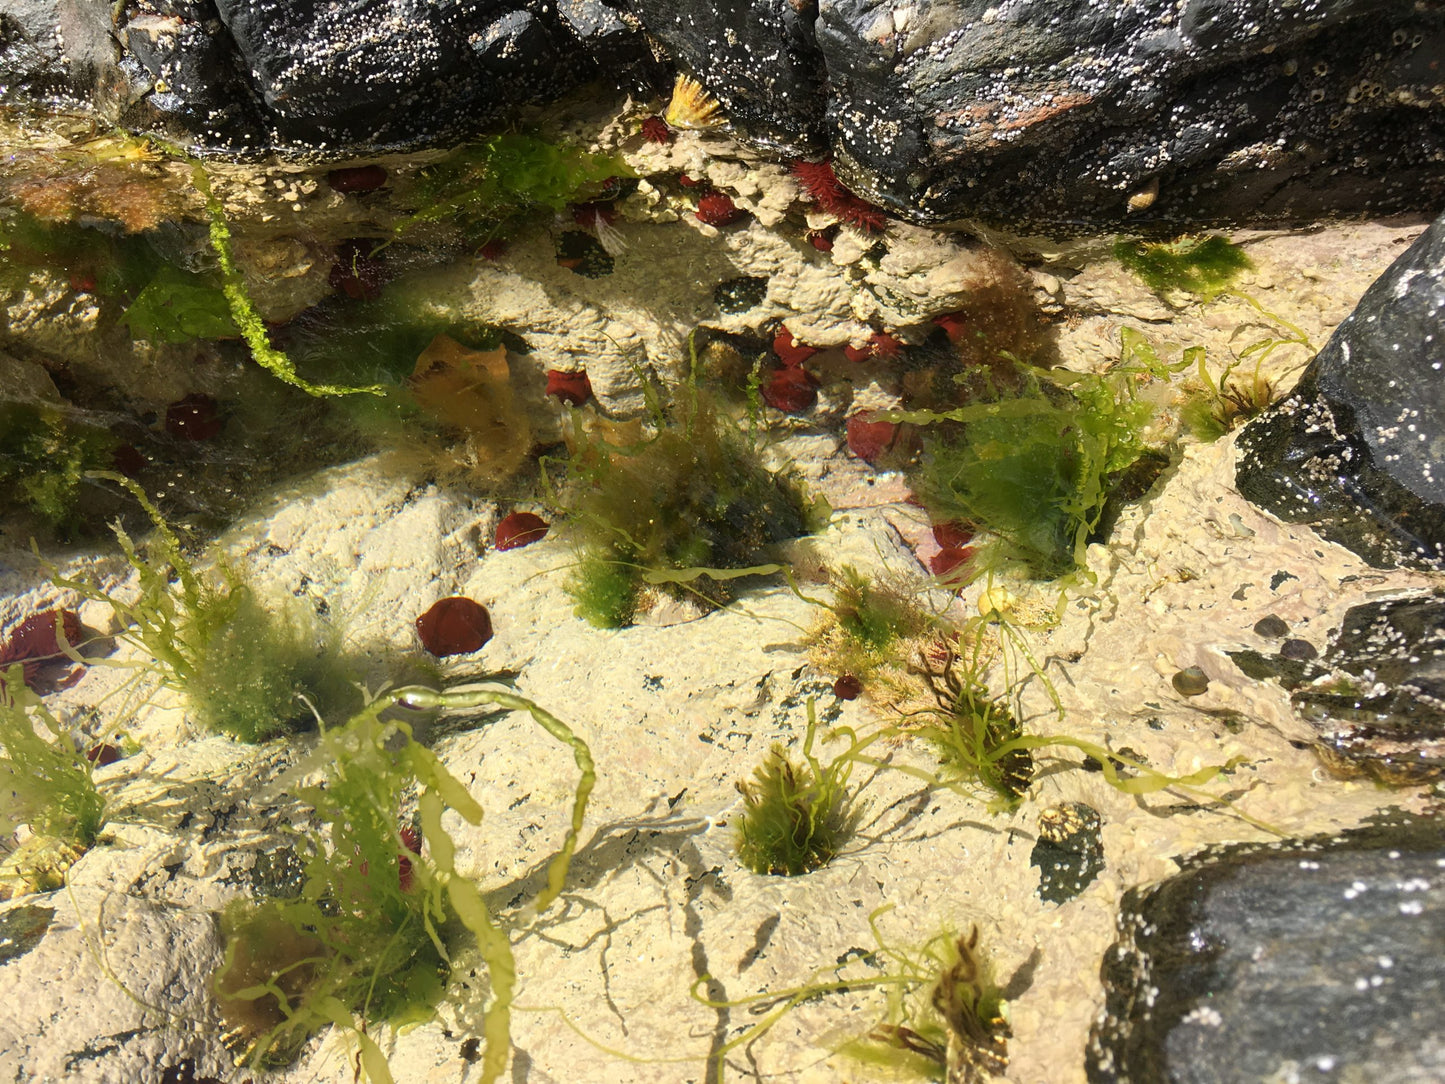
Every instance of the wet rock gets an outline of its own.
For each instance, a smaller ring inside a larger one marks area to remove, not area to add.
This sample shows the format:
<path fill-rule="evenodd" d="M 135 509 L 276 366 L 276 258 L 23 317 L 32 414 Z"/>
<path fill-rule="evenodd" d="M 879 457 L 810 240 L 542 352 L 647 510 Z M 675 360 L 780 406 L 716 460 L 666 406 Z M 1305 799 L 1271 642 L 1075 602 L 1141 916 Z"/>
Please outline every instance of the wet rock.
<path fill-rule="evenodd" d="M 1337 839 L 1227 848 L 1189 861 L 1182 872 L 1157 887 L 1126 893 L 1119 921 L 1120 939 L 1106 955 L 1101 969 L 1107 1003 L 1089 1041 L 1086 1071 L 1091 1084 L 1365 1080 L 1418 1081 L 1445 1079 L 1445 1049 L 1438 1040 L 1445 985 L 1445 962 L 1437 950 L 1445 931 L 1445 836 L 1438 822 L 1422 821 L 1349 833 Z"/>
<path fill-rule="evenodd" d="M 1331 0 L 1286 8 L 1266 0 L 1148 0 L 1135 4 L 961 2 L 884 8 L 871 0 L 837 0 L 820 6 L 816 37 L 828 72 L 830 137 L 840 176 L 865 197 L 915 219 L 934 222 L 965 217 L 1059 231 L 1121 227 L 1137 230 L 1206 222 L 1290 223 L 1332 214 L 1437 209 L 1445 195 L 1445 180 L 1432 160 L 1445 143 L 1445 111 L 1427 88 L 1439 82 L 1431 63 L 1445 48 L 1445 16 L 1403 0 Z"/>
<path fill-rule="evenodd" d="M 630 0 L 630 4 L 650 33 L 663 43 L 673 60 L 700 80 L 721 103 L 730 121 L 751 138 L 790 156 L 818 155 L 826 150 L 824 116 L 829 104 L 825 89 L 826 72 L 814 40 L 815 4 L 775 0 Z"/>
<path fill-rule="evenodd" d="M 1322 536 L 1350 549 L 1374 566 L 1445 570 L 1445 473 L 1438 470 L 1445 444 L 1445 383 L 1440 372 L 1445 322 L 1445 218 L 1437 219 L 1370 288 L 1307 369 L 1291 394 L 1241 431 L 1236 486 L 1248 500 L 1287 522 L 1308 524 Z"/>
<path fill-rule="evenodd" d="M 1039 835 L 1030 857 L 1030 865 L 1040 870 L 1039 896 L 1044 902 L 1059 904 L 1075 898 L 1096 879 L 1105 866 L 1101 835 L 1102 821 L 1098 812 L 1088 805 L 1076 801 L 1047 808 L 1039 817 Z"/>
<path fill-rule="evenodd" d="M 461 0 L 348 0 L 338 3 L 304 0 L 170 0 L 164 3 L 122 5 L 116 29 L 123 53 L 115 80 L 136 102 L 124 119 L 142 131 L 158 128 L 202 147 L 230 152 L 268 149 L 335 156 L 443 144 L 513 118 L 525 106 L 549 103 L 599 76 L 621 88 L 659 80 L 660 70 L 632 19 L 601 0 L 524 0 L 479 4 Z M 61 4 L 57 15 L 31 20 L 45 31 L 33 40 L 51 40 L 69 8 L 96 10 L 103 19 L 102 38 L 114 52 L 106 6 Z M 5 49 L 5 19 L 0 14 L 0 49 Z"/>
<path fill-rule="evenodd" d="M 72 3 L 65 0 L 0 0 L 0 103 L 65 108 L 92 106 L 104 113 L 119 106 L 126 84 L 118 66 L 118 51 L 112 37 L 109 5 L 100 3 Z"/>
<path fill-rule="evenodd" d="M 174 0 L 151 8 L 128 4 L 118 34 L 125 47 L 122 65 L 141 101 L 126 119 L 129 124 L 146 129 L 176 127 L 182 132 L 195 133 L 204 145 L 234 153 L 262 149 L 266 138 L 261 112 L 251 92 L 245 69 L 230 37 L 224 33 L 210 1 Z"/>
<path fill-rule="evenodd" d="M 1281 653 L 1270 655 L 1251 649 L 1225 652 L 1238 669 L 1247 676 L 1255 680 L 1277 680 L 1281 686 L 1287 689 L 1294 689 L 1320 672 L 1318 667 L 1311 667 L 1302 661 L 1289 659 Z"/>
<path fill-rule="evenodd" d="M 1350 609 L 1315 671 L 1315 682 L 1297 688 L 1291 697 L 1296 710 L 1321 732 L 1322 749 L 1333 766 L 1352 774 L 1366 773 L 1389 783 L 1427 782 L 1445 776 L 1445 596 L 1435 595 L 1371 602 Z"/>

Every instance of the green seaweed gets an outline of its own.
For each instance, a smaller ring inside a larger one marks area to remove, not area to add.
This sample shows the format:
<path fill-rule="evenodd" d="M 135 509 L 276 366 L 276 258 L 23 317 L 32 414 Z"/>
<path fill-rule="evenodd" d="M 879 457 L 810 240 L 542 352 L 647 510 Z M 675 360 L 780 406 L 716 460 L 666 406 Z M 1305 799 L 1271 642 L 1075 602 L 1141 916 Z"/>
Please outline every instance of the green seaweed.
<path fill-rule="evenodd" d="M 209 239 L 216 256 L 222 281 L 221 289 L 237 330 L 249 348 L 254 360 L 278 378 L 313 396 L 383 395 L 387 389 L 382 384 L 353 386 L 311 382 L 299 375 L 292 360 L 272 344 L 265 324 L 246 291 L 244 279 L 234 259 L 231 234 L 221 201 L 213 192 L 203 166 L 193 161 L 191 182 L 204 199 L 210 219 Z"/>
<path fill-rule="evenodd" d="M 133 665 L 157 671 L 163 683 L 184 695 L 201 726 L 256 743 L 309 725 L 316 710 L 344 709 L 358 698 L 348 667 L 315 625 L 315 619 L 296 606 L 278 612 L 265 607 L 242 577 L 222 561 L 211 575 L 199 573 L 185 556 L 178 537 L 138 485 L 122 476 L 96 471 L 89 476 L 125 487 L 141 504 L 155 527 L 155 535 L 141 548 L 117 522 L 113 528 L 124 555 L 138 577 L 138 593 L 130 600 L 104 591 L 90 580 L 53 577 L 56 585 L 110 605 L 121 628 L 115 637 L 136 647 L 152 661 Z"/>
<path fill-rule="evenodd" d="M 883 418 L 923 426 L 921 462 L 911 475 L 915 489 L 936 522 L 969 521 L 989 531 L 1005 559 L 1021 562 L 1038 578 L 1056 578 L 1083 564 L 1086 547 L 1101 523 L 1114 479 L 1149 449 L 1143 434 L 1156 409 L 1136 394 L 1136 377 L 1160 375 L 1127 355 L 1106 374 L 1038 370 L 1013 362 L 1011 371 L 974 395 L 974 401 L 950 410 L 890 411 Z"/>
<path fill-rule="evenodd" d="M 72 282 L 86 285 L 102 297 L 127 297 L 140 289 L 163 263 L 146 238 L 132 235 L 118 237 L 98 229 L 67 223 L 44 222 L 33 215 L 0 207 L 0 281 L 12 281 L 40 269 L 59 272 Z"/>
<path fill-rule="evenodd" d="M 422 171 L 416 192 L 421 208 L 396 228 L 398 236 L 424 223 L 447 222 L 478 242 L 501 232 L 509 222 L 542 212 L 560 212 L 569 203 L 590 201 L 601 195 L 608 179 L 631 174 L 625 162 L 615 156 L 592 153 L 574 145 L 553 142 L 525 133 L 503 133 L 461 148 L 443 161 Z"/>
<path fill-rule="evenodd" d="M 75 420 L 76 411 L 41 403 L 0 401 L 0 494 L 0 506 L 11 504 L 27 509 L 58 531 L 76 526 L 77 506 L 84 478 L 89 471 L 109 466 L 117 440 L 109 431 Z"/>
<path fill-rule="evenodd" d="M 838 1053 L 889 1073 L 888 1079 L 916 1079 L 961 1084 L 984 1084 L 1006 1068 L 1009 1031 L 1005 1001 L 986 958 L 978 950 L 978 928 L 963 936 L 946 929 L 914 950 L 890 945 L 879 928 L 879 918 L 894 907 L 887 903 L 868 915 L 875 951 L 848 953 L 797 986 L 729 999 L 712 998 L 703 993 L 714 980 L 710 974 L 701 975 L 692 985 L 692 998 L 715 1010 L 745 1009 L 754 1020 L 714 1051 L 708 1079 L 723 1082 L 728 1055 L 739 1048 L 751 1048 L 798 1006 L 821 998 L 880 991 L 887 996 L 887 1008 L 883 1019 L 865 1034 L 842 1044 Z"/>
<path fill-rule="evenodd" d="M 326 831 L 297 834 L 307 873 L 298 898 L 234 903 L 225 915 L 226 960 L 214 983 L 235 1042 L 253 1068 L 290 1061 L 308 1037 L 327 1023 L 345 1030 L 358 1043 L 361 1066 L 373 1084 L 391 1084 L 386 1058 L 369 1031 L 382 1022 L 400 1028 L 432 1018 L 456 964 L 445 935 L 458 924 L 472 935 L 487 970 L 492 996 L 480 1019 L 484 1047 L 479 1080 L 491 1084 L 505 1071 L 510 1054 L 510 1014 L 517 973 L 508 938 L 493 920 L 478 889 L 455 869 L 455 845 L 442 823 L 448 809 L 472 825 L 480 824 L 481 808 L 433 753 L 417 744 L 407 723 L 381 719 L 394 704 L 415 710 L 476 707 L 486 703 L 529 713 L 548 733 L 571 748 L 580 772 L 569 829 L 535 905 L 540 912 L 561 893 L 596 774 L 587 746 L 564 723 L 527 699 L 496 689 L 437 690 L 407 686 L 378 699 L 343 728 L 323 730 L 316 751 L 295 775 L 322 770 L 323 781 L 296 790 Z M 403 807 L 417 786 L 416 821 L 427 849 L 417 854 L 402 830 Z"/>
<path fill-rule="evenodd" d="M 1170 242 L 1157 243 L 1121 240 L 1114 245 L 1113 254 L 1122 265 L 1135 274 L 1154 292 L 1161 295 L 1176 290 L 1195 294 L 1207 302 L 1230 287 L 1242 272 L 1255 266 L 1245 252 L 1219 234 L 1203 237 L 1182 237 Z"/>
<path fill-rule="evenodd" d="M 736 783 L 744 801 L 744 810 L 737 823 L 737 853 L 743 865 L 758 874 L 797 876 L 827 864 L 855 833 L 863 811 L 847 787 L 858 742 L 849 728 L 837 728 L 835 735 L 849 738 L 851 747 L 825 765 L 812 751 L 818 731 L 813 698 L 807 704 L 807 728 L 802 750 L 803 764 L 793 761 L 781 745 L 775 745 L 756 770 L 753 781 Z"/>
<path fill-rule="evenodd" d="M 981 1084 L 1000 1075 L 1008 1065 L 1007 1041 L 1011 1034 L 1003 995 L 986 958 L 978 951 L 979 931 L 974 925 L 966 935 L 943 931 L 912 952 L 887 945 L 876 923 L 889 904 L 869 916 L 880 960 L 888 960 L 888 1010 L 885 1018 L 865 1036 L 844 1045 L 840 1053 L 864 1064 L 888 1068 L 906 1077 L 959 1084 Z"/>
<path fill-rule="evenodd" d="M 203 276 L 179 270 L 169 265 L 163 265 L 127 308 L 122 319 L 135 337 L 155 342 L 176 344 L 197 340 L 236 338 L 239 334 L 229 301 L 223 290 Z"/>
<path fill-rule="evenodd" d="M 768 471 L 759 461 L 759 451 L 697 387 L 694 375 L 680 390 L 670 409 L 663 411 L 655 388 L 648 388 L 656 432 L 636 444 L 621 448 L 582 433 L 567 465 L 568 483 L 556 497 L 561 510 L 571 517 L 570 533 L 583 553 L 568 582 L 580 616 L 608 628 L 630 621 L 644 584 L 716 607 L 730 601 L 734 576 L 778 567 L 763 562 L 776 544 L 806 533 L 816 520 L 797 482 L 786 473 Z"/>
<path fill-rule="evenodd" d="M 29 889 L 57 888 L 69 863 L 95 842 L 105 821 L 105 803 L 92 780 L 91 765 L 53 714 L 25 685 L 22 667 L 16 664 L 0 675 L 0 805 L 0 837 L 8 836 L 21 825 L 27 825 L 33 834 L 30 841 L 5 864 Z"/>

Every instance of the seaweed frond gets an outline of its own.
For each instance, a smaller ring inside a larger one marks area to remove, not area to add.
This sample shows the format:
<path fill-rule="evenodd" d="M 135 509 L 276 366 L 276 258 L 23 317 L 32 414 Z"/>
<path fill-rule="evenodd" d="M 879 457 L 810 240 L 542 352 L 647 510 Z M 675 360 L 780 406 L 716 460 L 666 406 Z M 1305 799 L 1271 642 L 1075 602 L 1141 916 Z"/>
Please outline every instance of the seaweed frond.
<path fill-rule="evenodd" d="M 749 782 L 738 781 L 737 786 L 744 799 L 744 811 L 738 822 L 738 857 L 754 873 L 797 876 L 827 864 L 855 833 L 863 811 L 847 786 L 858 741 L 846 727 L 838 732 L 850 739 L 852 747 L 825 764 L 813 753 L 817 724 L 813 698 L 809 698 L 802 765 L 792 760 L 782 746 L 775 745 Z"/>
<path fill-rule="evenodd" d="M 25 685 L 22 667 L 17 664 L 0 676 L 0 837 L 10 836 L 20 825 L 28 826 L 33 835 L 5 861 L 2 881 L 16 880 L 23 890 L 46 890 L 60 887 L 67 867 L 96 840 L 105 821 L 105 802 L 92 780 L 92 765 L 76 747 L 57 719 Z"/>

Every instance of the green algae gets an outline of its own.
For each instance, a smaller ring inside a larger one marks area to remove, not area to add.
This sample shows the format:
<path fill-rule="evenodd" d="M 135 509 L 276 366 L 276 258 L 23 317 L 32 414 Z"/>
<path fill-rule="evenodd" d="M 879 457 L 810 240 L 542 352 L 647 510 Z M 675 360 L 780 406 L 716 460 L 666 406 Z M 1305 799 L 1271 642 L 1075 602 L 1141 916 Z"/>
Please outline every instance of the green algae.
<path fill-rule="evenodd" d="M 1121 240 L 1114 245 L 1113 254 L 1122 265 L 1135 274 L 1154 292 L 1161 295 L 1176 290 L 1196 295 L 1207 302 L 1230 287 L 1242 272 L 1255 266 L 1246 253 L 1223 236 L 1210 235 L 1205 237 L 1183 237 L 1169 242 L 1155 243 Z"/>
<path fill-rule="evenodd" d="M 265 606 L 247 581 L 222 560 L 211 574 L 198 571 L 184 553 L 178 536 L 136 483 L 115 473 L 95 472 L 89 476 L 125 487 L 140 503 L 156 529 L 143 548 L 117 523 L 113 528 L 122 551 L 138 578 L 138 591 L 132 599 L 107 592 L 89 580 L 54 577 L 56 585 L 110 606 L 119 624 L 116 638 L 136 647 L 150 661 L 127 664 L 156 673 L 162 682 L 182 695 L 202 726 L 254 744 L 310 725 L 316 711 L 345 710 L 359 699 L 349 669 L 313 616 L 295 605 L 276 611 Z"/>

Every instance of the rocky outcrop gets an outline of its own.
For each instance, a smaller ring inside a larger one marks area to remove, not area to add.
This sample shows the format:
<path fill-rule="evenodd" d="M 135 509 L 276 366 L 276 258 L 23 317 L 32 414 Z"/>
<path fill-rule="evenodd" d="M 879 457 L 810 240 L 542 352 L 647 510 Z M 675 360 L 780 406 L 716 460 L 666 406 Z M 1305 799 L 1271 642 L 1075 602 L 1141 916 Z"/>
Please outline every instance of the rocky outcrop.
<path fill-rule="evenodd" d="M 1445 595 L 1433 594 L 1374 601 L 1351 607 L 1317 662 L 1314 647 L 1301 639 L 1286 639 L 1274 655 L 1251 650 L 1227 652 L 1242 672 L 1257 679 L 1273 679 L 1292 692 L 1291 704 L 1318 733 L 1318 751 L 1339 775 L 1366 775 L 1390 784 L 1428 783 L 1445 777 Z"/>
<path fill-rule="evenodd" d="M 1326 538 L 1347 547 L 1375 566 L 1445 570 L 1445 475 L 1438 466 L 1445 457 L 1445 383 L 1441 371 L 1445 333 L 1445 220 L 1443 216 L 1419 237 L 1374 284 L 1312 362 L 1290 395 L 1241 431 L 1237 486 L 1250 501 L 1287 522 L 1308 524 Z"/>
<path fill-rule="evenodd" d="M 1150 0 L 1129 4 L 941 0 L 897 7 L 864 0 L 820 2 L 817 38 L 830 83 L 829 133 L 841 175 L 870 198 L 932 222 L 964 217 L 1062 232 L 1108 228 L 1169 231 L 1187 223 L 1292 223 L 1332 214 L 1437 208 L 1445 196 L 1437 155 L 1445 144 L 1445 118 L 1431 61 L 1445 49 L 1445 10 L 1404 0 L 1320 0 L 1284 7 L 1269 0 Z"/>
<path fill-rule="evenodd" d="M 1315 0 L 1282 8 L 1269 0 L 1152 0 L 1108 6 L 1076 0 L 923 0 L 895 6 L 871 0 L 440 0 L 176 0 L 126 4 L 112 19 L 108 4 L 58 0 L 0 0 L 0 54 L 15 73 L 0 96 L 48 100 L 65 88 L 80 98 L 135 99 L 125 119 L 140 128 L 171 127 L 199 146 L 235 152 L 249 148 L 343 156 L 444 143 L 514 119 L 528 105 L 547 103 L 591 80 L 658 92 L 666 79 L 649 46 L 654 41 L 720 99 L 736 129 L 755 143 L 789 156 L 833 156 L 842 180 L 867 198 L 921 224 L 972 220 L 1057 234 L 1106 230 L 1167 233 L 1204 225 L 1305 223 L 1322 217 L 1436 209 L 1445 199 L 1445 107 L 1434 62 L 1445 50 L 1445 6 L 1436 0 Z"/>
<path fill-rule="evenodd" d="M 1106 1006 L 1089 1043 L 1087 1074 L 1091 1084 L 1140 1084 L 1168 1080 L 1204 1084 L 1249 1080 L 1433 1080 L 1445 1077 L 1445 1057 L 1437 1038 L 1445 968 L 1435 947 L 1445 932 L 1445 904 L 1440 875 L 1445 846 L 1439 826 L 1427 822 L 1347 834 L 1339 839 L 1301 842 L 1274 848 L 1234 848 L 1190 862 L 1183 872 L 1151 890 L 1126 893 L 1119 921 L 1120 939 L 1103 960 Z"/>

